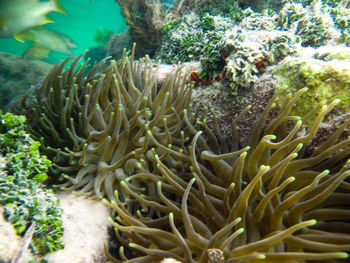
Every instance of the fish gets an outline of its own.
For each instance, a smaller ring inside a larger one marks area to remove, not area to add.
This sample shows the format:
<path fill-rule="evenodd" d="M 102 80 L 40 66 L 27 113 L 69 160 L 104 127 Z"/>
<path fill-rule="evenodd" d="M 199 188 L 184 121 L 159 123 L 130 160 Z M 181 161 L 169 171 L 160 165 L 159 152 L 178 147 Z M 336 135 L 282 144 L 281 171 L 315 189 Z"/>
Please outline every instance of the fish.
<path fill-rule="evenodd" d="M 34 28 L 16 36 L 15 35 L 15 39 L 21 42 L 30 41 L 32 45 L 24 54 L 24 56 L 30 58 L 39 59 L 44 58 L 49 56 L 50 51 L 55 51 L 63 54 L 72 55 L 72 49 L 78 48 L 78 45 L 70 38 L 62 33 L 58 32 L 40 26 L 35 28 Z"/>
<path fill-rule="evenodd" d="M 58 0 L 50 0 L 46 1 L 34 0 L 0 0 L 0 38 L 10 38 L 15 36 L 37 26 L 49 23 L 55 22 L 46 16 L 49 13 L 53 11 L 60 12 L 66 14 L 67 13 L 63 8 Z"/>

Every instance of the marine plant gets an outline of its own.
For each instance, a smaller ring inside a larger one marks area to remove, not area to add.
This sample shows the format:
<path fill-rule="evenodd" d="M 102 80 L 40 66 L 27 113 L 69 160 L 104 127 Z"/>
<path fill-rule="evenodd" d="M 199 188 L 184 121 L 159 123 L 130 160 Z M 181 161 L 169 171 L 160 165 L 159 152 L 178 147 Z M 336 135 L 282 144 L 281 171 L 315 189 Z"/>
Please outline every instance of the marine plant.
<path fill-rule="evenodd" d="M 184 117 L 187 125 L 192 133 L 191 140 L 180 147 L 166 146 L 154 136 L 152 130 L 147 131 L 152 142 L 161 153 L 153 148 L 152 153 L 155 171 L 151 171 L 141 166 L 129 177 L 121 181 L 121 189 L 115 192 L 115 200 L 109 201 L 103 200 L 105 204 L 116 211 L 116 215 L 108 219 L 115 228 L 116 236 L 120 242 L 119 257 L 115 258 L 107 251 L 111 262 L 158 262 L 165 258 L 172 258 L 181 262 L 307 262 L 315 260 L 319 262 L 340 262 L 347 257 L 350 248 L 349 197 L 349 171 L 350 138 L 340 140 L 341 135 L 349 127 L 350 119 L 346 120 L 330 138 L 310 154 L 307 150 L 315 137 L 324 117 L 334 108 L 338 101 L 334 101 L 328 105 L 321 103 L 304 118 L 288 114 L 298 98 L 308 89 L 302 89 L 274 117 L 268 121 L 270 114 L 276 111 L 273 100 L 269 103 L 252 130 L 246 146 L 238 146 L 237 124 L 249 107 L 233 121 L 233 146 L 230 152 L 227 148 L 227 144 L 220 135 L 217 125 L 211 131 L 207 126 L 205 118 L 193 119 L 189 111 L 184 110 Z M 164 160 L 170 158 L 182 165 L 177 169 L 172 169 Z M 302 123 L 313 114 L 318 115 L 312 125 L 305 127 Z M 129 210 L 129 203 L 137 203 L 141 206 L 136 210 Z M 126 200 L 121 200 L 121 190 L 130 197 Z"/>
<path fill-rule="evenodd" d="M 47 174 L 48 170 L 51 165 L 51 161 L 39 153 L 40 143 L 32 139 L 26 131 L 25 126 L 25 116 L 16 116 L 9 113 L 3 114 L 0 110 L 0 205 L 4 207 L 5 211 L 5 217 L 14 227 L 18 234 L 23 235 L 32 225 L 33 229 L 31 245 L 35 253 L 42 255 L 63 248 L 62 238 L 63 234 L 62 222 L 60 218 L 62 212 L 58 207 L 58 200 L 54 193 L 42 184 L 47 178 Z"/>
<path fill-rule="evenodd" d="M 186 134 L 181 133 L 181 129 L 184 124 L 182 108 L 189 106 L 191 87 L 185 84 L 184 74 L 180 67 L 168 75 L 160 87 L 157 82 L 157 68 L 147 56 L 144 60 L 134 61 L 134 48 L 130 57 L 125 54 L 122 59 L 117 62 L 112 60 L 104 70 L 98 71 L 103 61 L 97 65 L 89 72 L 85 72 L 87 64 L 77 66 L 79 59 L 74 60 L 67 70 L 63 69 L 72 58 L 67 59 L 54 67 L 40 86 L 34 91 L 34 95 L 24 97 L 22 103 L 30 126 L 30 130 L 34 137 L 42 142 L 43 150 L 54 162 L 51 182 L 58 184 L 59 177 L 65 181 L 59 185 L 69 190 L 79 189 L 81 192 L 93 194 L 99 198 L 107 197 L 112 200 L 114 196 L 113 191 L 119 188 L 119 182 L 127 178 L 140 166 L 153 170 L 153 157 L 149 160 L 152 148 L 158 149 L 148 137 L 147 133 L 149 129 L 158 140 L 167 145 L 183 145 L 186 141 Z M 169 166 L 177 166 L 178 164 L 169 158 Z"/>

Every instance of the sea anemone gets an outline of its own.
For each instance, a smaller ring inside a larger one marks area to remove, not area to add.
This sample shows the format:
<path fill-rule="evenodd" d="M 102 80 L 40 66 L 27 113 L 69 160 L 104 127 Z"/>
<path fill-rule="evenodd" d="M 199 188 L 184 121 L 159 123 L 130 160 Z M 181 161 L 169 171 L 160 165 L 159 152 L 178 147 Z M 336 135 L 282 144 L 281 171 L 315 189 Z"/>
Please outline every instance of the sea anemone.
<path fill-rule="evenodd" d="M 168 257 L 183 262 L 302 262 L 312 260 L 332 262 L 346 258 L 350 249 L 350 233 L 349 214 L 350 196 L 349 171 L 350 138 L 343 137 L 350 123 L 350 118 L 326 141 L 311 153 L 307 149 L 313 141 L 325 115 L 329 113 L 339 101 L 334 102 L 327 106 L 323 102 L 303 118 L 290 115 L 290 111 L 306 88 L 301 90 L 277 112 L 273 98 L 252 129 L 246 145 L 239 145 L 236 125 L 249 109 L 232 121 L 232 150 L 222 137 L 213 111 L 213 129 L 209 128 L 205 119 L 206 113 L 197 118 L 191 112 L 190 102 L 192 85 L 186 85 L 186 76 L 179 67 L 168 75 L 161 86 L 157 84 L 157 69 L 148 58 L 134 62 L 134 49 L 130 56 L 125 55 L 119 62 L 112 61 L 102 70 L 99 63 L 89 73 L 85 73 L 87 63 L 76 68 L 78 57 L 67 69 L 63 69 L 72 58 L 56 65 L 34 93 L 26 95 L 22 101 L 32 134 L 41 140 L 44 152 L 54 160 L 55 174 L 66 173 L 62 187 L 95 195 L 116 212 L 109 220 L 114 227 L 119 244 L 118 260 L 106 250 L 111 262 L 156 262 Z M 314 120 L 312 125 L 303 125 L 310 119 Z M 51 180 L 57 183 L 57 176 L 53 175 Z"/>
<path fill-rule="evenodd" d="M 309 261 L 328 262 L 338 262 L 347 257 L 350 249 L 350 236 L 349 209 L 350 199 L 349 168 L 350 138 L 340 140 L 341 134 L 350 125 L 350 120 L 345 121 L 339 129 L 310 155 L 303 153 L 315 136 L 325 115 L 331 111 L 339 101 L 335 101 L 328 106 L 321 102 L 311 113 L 302 118 L 288 114 L 297 100 L 307 89 L 303 89 L 285 105 L 272 120 L 267 121 L 269 114 L 275 110 L 273 98 L 252 130 L 246 146 L 239 149 L 222 153 L 225 145 L 216 124 L 214 132 L 209 129 L 204 118 L 194 120 L 189 112 L 185 109 L 183 114 L 187 127 L 192 133 L 192 140 L 181 147 L 168 147 L 158 140 L 151 130 L 144 126 L 153 145 L 152 153 L 155 170 L 151 172 L 140 165 L 131 176 L 120 181 L 121 191 L 128 193 L 128 200 L 122 200 L 120 191 L 115 190 L 115 201 L 102 200 L 105 204 L 116 211 L 116 216 L 108 219 L 114 227 L 116 236 L 120 243 L 118 257 L 114 257 L 106 250 L 111 262 L 158 262 L 166 258 L 172 258 L 181 262 L 301 262 Z M 182 165 L 180 169 L 172 169 L 163 160 L 167 158 L 172 158 Z M 233 142 L 237 142 L 236 124 L 249 108 L 233 121 Z M 315 114 L 317 115 L 312 125 L 308 127 L 303 127 L 303 122 Z M 127 205 L 134 202 L 140 204 L 140 209 L 131 211 Z M 135 190 L 134 181 L 139 182 Z"/>
<path fill-rule="evenodd" d="M 104 69 L 99 70 L 106 61 L 101 62 L 95 66 L 86 74 L 86 63 L 77 67 L 80 56 L 64 71 L 64 67 L 74 58 L 68 59 L 56 65 L 36 90 L 34 95 L 27 94 L 22 100 L 22 106 L 27 117 L 30 130 L 34 137 L 41 140 L 44 153 L 52 158 L 54 162 L 54 174 L 64 174 L 65 181 L 57 185 L 67 190 L 78 190 L 101 198 L 107 196 L 110 200 L 114 199 L 113 191 L 119 188 L 119 182 L 129 177 L 139 165 L 152 172 L 154 162 L 147 160 L 152 148 L 158 148 L 148 138 L 147 132 L 151 131 L 156 140 L 167 146 L 172 144 L 176 145 L 185 143 L 186 139 L 181 129 L 184 125 L 183 114 L 183 108 L 188 106 L 191 95 L 192 86 L 185 84 L 185 76 L 179 67 L 167 76 L 160 87 L 157 82 L 157 74 L 158 66 L 154 66 L 148 57 L 142 60 L 134 61 L 134 48 L 130 56 L 124 54 L 122 59 L 117 62 L 112 60 Z M 170 167 L 177 166 L 171 159 L 163 161 Z M 52 176 L 52 182 L 57 183 L 57 176 Z M 134 191 L 138 182 L 134 182 Z"/>

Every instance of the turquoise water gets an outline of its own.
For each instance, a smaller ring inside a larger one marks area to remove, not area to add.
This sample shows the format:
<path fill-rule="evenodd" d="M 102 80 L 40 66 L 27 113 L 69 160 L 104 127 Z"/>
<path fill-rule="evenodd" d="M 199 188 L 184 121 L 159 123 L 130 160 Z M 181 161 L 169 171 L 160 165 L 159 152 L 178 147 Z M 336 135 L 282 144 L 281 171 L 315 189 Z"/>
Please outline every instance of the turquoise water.
<path fill-rule="evenodd" d="M 44 25 L 46 28 L 60 32 L 71 38 L 74 42 L 78 44 L 79 48 L 73 50 L 73 55 L 80 55 L 85 50 L 93 46 L 99 45 L 93 40 L 97 30 L 111 30 L 115 33 L 120 33 L 127 27 L 124 19 L 120 13 L 120 6 L 113 0 L 61 0 L 62 5 L 69 15 L 67 16 L 61 13 L 51 12 L 48 16 L 56 22 L 54 23 Z M 27 50 L 30 45 L 29 43 L 22 43 L 12 38 L 0 38 L 0 51 L 17 55 L 21 55 Z M 51 63 L 56 63 L 60 60 L 69 57 L 66 55 L 51 51 L 49 57 L 41 60 Z"/>

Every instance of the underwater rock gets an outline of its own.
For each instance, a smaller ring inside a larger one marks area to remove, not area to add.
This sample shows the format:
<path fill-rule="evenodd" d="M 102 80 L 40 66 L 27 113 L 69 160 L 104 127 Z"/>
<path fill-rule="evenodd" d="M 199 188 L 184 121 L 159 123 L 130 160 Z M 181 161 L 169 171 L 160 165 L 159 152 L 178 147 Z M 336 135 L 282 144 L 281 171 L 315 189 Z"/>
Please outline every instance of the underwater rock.
<path fill-rule="evenodd" d="M 46 255 L 45 259 L 52 263 L 58 263 L 65 262 L 78 263 L 82 262 L 89 263 L 99 263 L 106 262 L 104 254 L 103 243 L 108 237 L 107 228 L 109 225 L 106 219 L 109 215 L 108 209 L 100 202 L 95 200 L 90 200 L 86 197 L 64 192 L 59 192 L 58 196 L 60 200 L 60 207 L 63 211 L 62 221 L 65 230 L 63 240 L 66 248 Z M 16 253 L 23 248 L 24 238 L 17 235 L 12 225 L 5 220 L 2 215 L 4 212 L 0 206 L 0 262 L 8 262 L 15 257 Z M 40 260 L 31 253 L 30 249 L 26 249 L 21 258 L 23 262 L 29 262 L 29 260 L 37 260 L 36 263 Z"/>
<path fill-rule="evenodd" d="M 4 209 L 0 207 L 0 237 L 1 235 L 0 242 L 0 262 L 10 262 L 17 254 L 23 247 L 24 242 L 24 238 L 17 235 L 14 229 L 12 224 L 6 221 L 4 217 Z M 29 249 L 25 249 L 21 258 L 23 262 L 28 262 L 31 260 L 35 259 Z"/>
<path fill-rule="evenodd" d="M 34 85 L 41 81 L 49 70 L 52 65 L 41 61 L 32 60 L 28 60 L 24 59 L 19 56 L 9 54 L 0 52 L 0 108 L 3 108 L 15 97 L 23 94 L 31 87 L 29 86 Z"/>
<path fill-rule="evenodd" d="M 142 40 L 138 39 L 134 39 L 134 36 L 132 31 L 129 27 L 127 29 L 120 33 L 116 34 L 111 37 L 111 39 L 108 44 L 107 51 L 107 55 L 112 57 L 113 59 L 118 60 L 122 58 L 123 52 L 124 49 L 128 50 L 132 49 L 133 43 L 137 43 L 137 48 L 135 51 L 135 58 L 139 59 L 149 54 L 149 55 L 154 53 L 154 50 L 148 45 L 142 42 Z"/>
<path fill-rule="evenodd" d="M 250 129 L 255 121 L 257 115 L 261 114 L 268 102 L 272 97 L 276 88 L 276 81 L 270 72 L 267 72 L 261 75 L 252 88 L 240 90 L 237 94 L 233 94 L 230 86 L 230 82 L 226 79 L 219 81 L 215 81 L 210 85 L 205 87 L 201 86 L 193 90 L 192 101 L 192 111 L 197 115 L 202 115 L 205 108 L 212 108 L 214 109 L 217 121 L 224 138 L 229 144 L 232 133 L 232 119 L 236 118 L 248 105 L 252 105 L 252 108 L 248 111 L 237 125 L 237 129 L 240 134 L 239 143 L 242 144 L 246 143 L 246 142 Z M 208 126 L 213 127 L 214 120 L 210 110 L 206 115 Z"/>
<path fill-rule="evenodd" d="M 278 105 L 283 105 L 288 98 L 287 94 L 293 97 L 300 88 L 308 87 L 309 91 L 301 99 L 298 104 L 298 107 L 294 110 L 294 114 L 304 114 L 310 110 L 323 100 L 327 103 L 335 99 L 339 99 L 342 101 L 336 106 L 344 111 L 350 111 L 350 47 L 341 47 L 327 46 L 316 49 L 310 48 L 306 48 L 300 51 L 297 57 L 289 57 L 277 66 L 273 72 L 278 81 L 279 87 L 286 87 L 285 91 L 279 97 Z"/>

